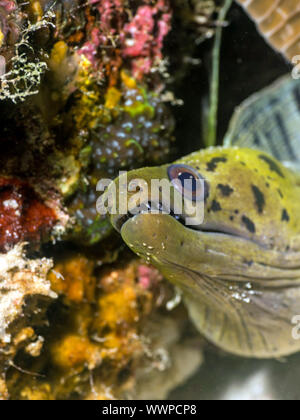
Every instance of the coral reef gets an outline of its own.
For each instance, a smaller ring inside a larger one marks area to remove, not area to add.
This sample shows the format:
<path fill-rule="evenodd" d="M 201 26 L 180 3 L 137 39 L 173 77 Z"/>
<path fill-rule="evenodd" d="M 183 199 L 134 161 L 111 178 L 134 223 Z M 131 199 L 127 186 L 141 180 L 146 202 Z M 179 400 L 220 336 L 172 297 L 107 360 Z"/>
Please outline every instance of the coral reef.
<path fill-rule="evenodd" d="M 165 37 L 169 33 L 171 26 L 171 12 L 168 0 L 157 0 L 154 4 L 139 6 L 133 19 L 124 26 L 124 31 L 120 36 L 121 43 L 124 57 L 134 59 L 132 63 L 133 69 L 132 69 L 134 77 L 140 78 L 145 74 L 149 74 L 159 64 L 163 57 L 162 51 Z"/>
<path fill-rule="evenodd" d="M 68 231 L 68 238 L 92 244 L 106 236 L 109 231 L 106 221 L 98 218 L 95 209 L 95 188 L 98 178 L 117 175 L 119 169 L 134 168 L 144 164 L 154 164 L 163 162 L 169 157 L 173 143 L 174 121 L 168 105 L 164 103 L 162 95 L 165 85 L 162 69 L 164 61 L 163 47 L 171 26 L 172 11 L 168 0 L 142 1 L 144 2 L 114 0 L 100 1 L 91 0 L 87 2 L 78 1 L 74 3 L 63 1 L 58 4 L 47 1 L 31 1 L 27 6 L 11 2 L 3 2 L 3 30 L 9 39 L 9 26 L 20 28 L 14 31 L 15 41 L 9 60 L 2 56 L 8 66 L 0 78 L 0 100 L 25 101 L 24 105 L 12 109 L 11 116 L 4 118 L 5 130 L 0 129 L 0 135 L 8 146 L 2 156 L 4 163 L 3 174 L 28 179 L 39 188 L 47 189 L 46 184 L 56 194 L 60 207 L 67 201 L 68 212 L 73 224 Z M 20 135 L 24 139 L 20 145 Z M 145 23 L 149 31 L 144 30 Z"/>
<path fill-rule="evenodd" d="M 172 296 L 173 290 L 163 282 L 160 274 L 152 267 L 143 265 L 142 261 L 134 259 L 117 267 L 106 265 L 97 270 L 96 260 L 89 259 L 82 255 L 72 255 L 55 265 L 48 277 L 52 288 L 60 297 L 48 310 L 48 318 L 50 329 L 43 334 L 44 352 L 37 358 L 32 357 L 23 370 L 36 372 L 40 375 L 29 377 L 11 368 L 7 375 L 7 386 L 12 398 L 23 399 L 75 399 L 79 398 L 92 399 L 138 398 L 144 395 L 159 398 L 192 373 L 201 363 L 201 341 L 186 337 L 187 316 L 182 306 L 168 315 L 165 307 L 166 303 Z M 190 356 L 190 363 L 183 368 L 178 362 L 179 349 Z M 145 378 L 144 371 L 149 372 L 154 387 L 142 385 Z M 42 373 L 47 370 L 47 377 L 43 378 Z M 51 328 L 52 324 L 56 325 L 55 332 Z M 58 322 L 63 316 L 64 322 Z M 161 335 L 161 329 L 167 333 Z M 165 380 L 168 374 L 170 379 Z"/>
<path fill-rule="evenodd" d="M 74 237 L 79 238 L 92 244 L 106 235 L 109 228 L 106 221 L 97 216 L 95 208 L 95 190 L 98 180 L 104 177 L 115 177 L 119 170 L 137 167 L 143 164 L 156 164 L 165 160 L 170 155 L 174 129 L 174 121 L 168 106 L 164 103 L 160 94 L 164 87 L 163 79 L 155 70 L 154 62 L 158 65 L 162 60 L 162 52 L 163 40 L 171 26 L 167 26 L 170 17 L 168 4 L 160 1 L 154 6 L 141 6 L 136 9 L 136 14 L 127 12 L 126 2 L 109 2 L 90 2 L 101 16 L 101 20 L 90 19 L 87 25 L 88 39 L 77 54 L 81 56 L 77 78 L 77 90 L 74 94 L 75 101 L 66 117 L 66 125 L 71 127 L 73 143 L 82 145 L 83 149 L 80 155 L 86 162 L 85 177 L 73 201 L 69 203 L 69 212 L 75 216 L 77 222 L 73 233 Z M 163 21 L 158 20 L 158 39 L 150 39 L 152 35 L 142 39 L 142 33 L 138 29 L 142 19 L 151 16 L 151 25 L 162 13 Z M 129 41 L 127 32 L 132 32 L 134 27 L 137 38 Z M 141 61 L 138 67 L 143 72 L 138 74 L 134 67 L 140 59 Z M 86 13 L 92 13 L 88 7 Z"/>
<path fill-rule="evenodd" d="M 1 0 L 0 5 L 0 44 L 3 69 L 0 75 L 4 73 L 7 61 L 12 58 L 14 52 L 13 47 L 17 41 L 19 37 L 22 23 L 22 18 L 20 13 L 18 13 L 16 1 L 12 0 Z"/>
<path fill-rule="evenodd" d="M 113 175 L 117 174 L 115 170 L 129 168 L 146 162 L 159 163 L 170 153 L 170 144 L 173 139 L 174 121 L 169 111 L 158 95 L 147 91 L 145 86 L 140 85 L 123 71 L 121 75 L 122 82 L 121 89 L 109 88 L 104 97 L 106 103 L 101 103 L 100 96 L 91 98 L 83 97 L 84 104 L 80 103 L 73 111 L 80 135 L 90 140 L 92 160 L 96 171 Z"/>
<path fill-rule="evenodd" d="M 163 280 L 159 272 L 125 250 L 118 237 L 113 234 L 108 220 L 96 213 L 97 183 L 101 178 L 113 178 L 120 171 L 172 161 L 174 156 L 201 147 L 201 110 L 206 101 L 209 73 L 207 66 L 211 59 L 211 42 L 202 42 L 214 36 L 216 27 L 225 23 L 216 21 L 222 0 L 58 0 L 0 0 L 0 330 L 0 399 L 46 400 L 157 399 L 166 398 L 173 388 L 187 379 L 201 363 L 204 344 L 189 322 L 188 315 L 175 290 Z M 283 63 L 279 67 L 277 55 L 267 48 L 238 6 L 234 6 L 229 16 L 230 25 L 224 34 L 220 99 L 223 117 L 218 121 L 221 141 L 233 109 L 247 96 L 288 70 Z"/>
<path fill-rule="evenodd" d="M 47 206 L 35 192 L 30 185 L 17 179 L 0 177 L 0 249 L 2 252 L 11 249 L 13 245 L 29 240 L 31 244 L 39 243 L 43 238 L 48 235 L 57 221 L 58 217 L 53 209 Z"/>
<path fill-rule="evenodd" d="M 0 30 L 0 52 L 1 63 L 0 76 L 0 100 L 10 99 L 14 102 L 23 101 L 28 97 L 38 93 L 42 77 L 47 68 L 45 57 L 46 52 L 41 49 L 34 49 L 30 39 L 32 35 L 52 25 L 53 14 L 50 12 L 46 13 L 41 20 L 33 23 L 25 19 L 25 15 L 14 1 L 1 0 L 0 11 L 2 16 L 2 20 Z"/>
<path fill-rule="evenodd" d="M 28 353 L 33 357 L 37 357 L 40 353 L 43 342 L 43 339 L 37 335 L 35 329 L 45 322 L 43 315 L 53 299 L 57 296 L 50 288 L 50 283 L 47 279 L 47 275 L 52 266 L 52 261 L 45 259 L 30 260 L 26 258 L 24 252 L 23 245 L 18 245 L 6 254 L 0 254 L 0 399 L 4 399 L 8 398 L 8 394 L 5 377 L 6 373 L 9 368 L 18 369 L 14 364 L 15 355 L 22 350 Z"/>
<path fill-rule="evenodd" d="M 189 14 L 186 6 L 169 0 L 64 0 L 57 2 L 46 0 L 31 0 L 27 3 L 15 0 L 0 0 L 0 253 L 0 325 L 0 394 L 2 399 L 99 399 L 147 397 L 160 398 L 190 374 L 201 362 L 201 347 L 193 330 L 187 335 L 188 317 L 182 305 L 171 312 L 166 311 L 166 303 L 175 294 L 155 269 L 128 255 L 119 254 L 120 242 L 114 240 L 108 220 L 96 213 L 96 185 L 100 178 L 113 178 L 119 171 L 166 162 L 174 152 L 174 120 L 171 103 L 176 103 L 169 82 L 167 49 L 173 22 L 180 20 L 180 28 L 186 28 L 198 2 L 189 3 Z M 55 241 L 70 241 L 82 250 L 77 253 L 69 253 L 67 243 L 60 258 L 56 254 Z M 189 363 L 182 366 L 179 359 L 182 354 L 187 355 Z M 204 9 L 207 22 L 212 10 Z M 198 28 L 191 38 L 193 43 L 199 34 Z M 25 253 L 23 242 L 29 242 Z M 56 264 L 51 271 L 52 258 Z M 149 380 L 145 384 L 145 371 Z M 42 258 L 47 249 L 47 259 Z M 157 335 L 158 327 L 163 336 Z"/>
<path fill-rule="evenodd" d="M 87 95 L 87 86 L 84 86 L 83 94 L 72 111 L 72 120 L 80 136 L 73 135 L 76 139 L 80 138 L 83 143 L 90 145 L 82 149 L 81 160 L 88 160 L 84 183 L 78 189 L 77 193 L 68 205 L 70 214 L 76 217 L 77 223 L 73 231 L 74 238 L 81 237 L 84 241 L 92 244 L 104 237 L 109 230 L 106 220 L 97 215 L 95 204 L 97 199 L 96 192 L 96 185 L 100 179 L 109 177 L 113 178 L 117 175 L 119 170 L 124 170 L 146 164 L 158 164 L 164 161 L 171 152 L 171 145 L 173 141 L 174 121 L 169 109 L 162 101 L 158 94 L 148 92 L 144 86 L 139 84 L 125 72 L 121 71 L 121 88 L 110 87 L 103 98 L 97 90 L 91 94 Z M 89 82 L 88 88 L 94 88 L 93 83 Z"/>
<path fill-rule="evenodd" d="M 126 168 L 134 166 L 143 162 L 150 162 L 157 163 L 162 161 L 164 156 L 168 156 L 170 152 L 170 144 L 172 137 L 174 126 L 174 122 L 172 117 L 158 96 L 148 94 L 141 88 L 135 87 L 125 91 L 120 106 L 120 113 L 113 123 L 102 129 L 92 143 L 93 151 L 93 156 L 95 163 L 95 169 L 101 171 L 103 167 L 107 167 L 109 173 L 115 172 L 115 168 Z"/>
<path fill-rule="evenodd" d="M 154 0 L 156 1 L 143 0 L 139 2 L 132 1 L 110 0 L 101 1 L 97 0 L 90 0 L 89 3 L 98 13 L 101 18 L 94 23 L 91 18 L 88 27 L 88 39 L 82 47 L 80 53 L 84 54 L 89 61 L 101 71 L 105 71 L 105 67 L 108 66 L 112 69 L 111 77 L 114 77 L 119 67 L 123 60 L 129 61 L 133 77 L 141 79 L 155 69 L 159 64 L 163 57 L 162 51 L 165 37 L 169 32 L 171 28 L 171 11 L 169 0 Z M 99 69 L 98 62 L 101 53 L 101 65 Z M 100 51 L 107 50 L 104 54 Z"/>

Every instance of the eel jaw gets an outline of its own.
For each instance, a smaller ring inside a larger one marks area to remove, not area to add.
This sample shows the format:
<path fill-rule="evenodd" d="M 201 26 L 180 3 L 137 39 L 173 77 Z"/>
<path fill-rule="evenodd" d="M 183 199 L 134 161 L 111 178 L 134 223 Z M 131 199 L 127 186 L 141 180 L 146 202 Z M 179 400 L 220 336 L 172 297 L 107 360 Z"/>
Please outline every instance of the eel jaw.
<path fill-rule="evenodd" d="M 128 213 L 124 215 L 117 215 L 111 216 L 111 222 L 115 229 L 120 233 L 121 233 L 123 227 L 129 220 L 133 219 L 136 215 L 141 214 L 151 214 L 151 211 L 156 211 L 152 214 L 162 214 L 168 215 L 172 217 L 179 223 L 185 226 L 185 220 L 183 216 L 177 215 L 171 210 L 170 212 L 166 210 L 161 202 L 155 203 L 149 201 L 146 203 L 142 203 L 140 210 L 134 209 L 128 212 Z"/>
<path fill-rule="evenodd" d="M 166 211 L 163 204 L 161 202 L 155 203 L 149 201 L 146 203 L 142 204 L 140 208 L 137 213 L 136 209 L 130 211 L 126 214 L 120 215 L 120 214 L 111 216 L 111 222 L 114 228 L 121 234 L 122 229 L 125 224 L 139 214 L 151 214 L 151 211 L 155 210 L 157 215 L 158 214 L 166 215 L 170 216 L 187 229 L 207 235 L 212 234 L 220 236 L 220 235 L 233 238 L 234 239 L 242 239 L 253 242 L 260 246 L 265 247 L 263 244 L 258 241 L 256 241 L 251 238 L 246 234 L 242 232 L 237 229 L 233 229 L 224 225 L 219 225 L 210 223 L 204 223 L 200 225 L 194 226 L 187 226 L 185 222 L 185 215 L 177 215 L 172 211 Z"/>

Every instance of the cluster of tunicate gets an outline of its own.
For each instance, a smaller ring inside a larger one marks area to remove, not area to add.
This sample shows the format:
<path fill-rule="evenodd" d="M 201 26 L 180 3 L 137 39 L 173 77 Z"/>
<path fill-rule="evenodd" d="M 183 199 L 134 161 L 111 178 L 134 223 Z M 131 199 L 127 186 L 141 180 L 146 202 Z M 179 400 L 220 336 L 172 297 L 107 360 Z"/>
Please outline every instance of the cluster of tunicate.
<path fill-rule="evenodd" d="M 160 164 L 168 159 L 170 155 L 174 138 L 174 120 L 168 105 L 163 102 L 161 97 L 158 93 L 146 90 L 148 85 L 138 82 L 125 71 L 121 71 L 119 85 L 110 87 L 103 93 L 93 78 L 87 78 L 86 73 L 90 65 L 88 61 L 79 73 L 80 87 L 80 95 L 69 113 L 69 118 L 73 123 L 74 141 L 81 142 L 84 146 L 81 153 L 81 159 L 86 162 L 85 177 L 73 199 L 68 204 L 69 212 L 75 216 L 77 223 L 71 234 L 87 243 L 94 243 L 105 235 L 109 230 L 109 222 L 96 213 L 96 184 L 102 178 L 115 178 L 120 170 L 133 169 L 147 164 L 152 165 Z"/>
<path fill-rule="evenodd" d="M 174 124 L 174 120 L 167 106 L 163 104 L 159 96 L 155 95 L 147 94 L 144 90 L 136 88 L 126 90 L 122 98 L 121 111 L 112 124 L 109 124 L 100 129 L 93 135 L 91 143 L 92 147 L 92 157 L 94 170 L 101 172 L 105 169 L 110 174 L 115 175 L 118 168 L 130 168 L 150 162 L 153 164 L 161 163 L 165 157 L 169 155 L 173 137 Z"/>

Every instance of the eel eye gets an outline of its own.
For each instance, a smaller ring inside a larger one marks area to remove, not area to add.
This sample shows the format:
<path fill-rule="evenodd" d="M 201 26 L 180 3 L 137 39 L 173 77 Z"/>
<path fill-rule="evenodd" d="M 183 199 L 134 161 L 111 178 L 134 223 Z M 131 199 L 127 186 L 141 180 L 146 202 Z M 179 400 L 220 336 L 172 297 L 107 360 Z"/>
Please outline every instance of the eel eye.
<path fill-rule="evenodd" d="M 199 201 L 205 199 L 205 181 L 203 177 L 193 168 L 187 165 L 182 165 L 178 164 L 176 165 L 171 165 L 168 169 L 168 175 L 170 180 L 176 189 L 185 197 L 193 201 Z"/>

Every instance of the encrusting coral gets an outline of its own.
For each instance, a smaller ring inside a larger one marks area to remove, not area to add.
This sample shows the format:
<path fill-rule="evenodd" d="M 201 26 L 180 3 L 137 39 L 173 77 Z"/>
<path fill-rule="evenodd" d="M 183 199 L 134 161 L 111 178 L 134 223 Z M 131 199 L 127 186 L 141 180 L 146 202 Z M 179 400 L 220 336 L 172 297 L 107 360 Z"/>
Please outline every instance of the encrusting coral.
<path fill-rule="evenodd" d="M 28 183 L 18 180 L 20 179 L 0 177 L 0 251 L 8 251 L 12 246 L 21 242 L 28 241 L 33 245 L 40 242 L 48 235 L 58 219 L 55 209 L 48 207 Z"/>
<path fill-rule="evenodd" d="M 89 4 L 93 9 L 97 11 L 101 19 L 95 20 L 90 14 L 90 9 L 86 10 L 90 18 L 87 28 L 88 30 L 88 39 L 81 48 L 80 53 L 84 54 L 89 61 L 97 68 L 99 64 L 99 52 L 101 59 L 101 66 L 99 70 L 105 72 L 105 67 L 109 66 L 112 71 L 111 77 L 117 76 L 118 69 L 124 60 L 129 60 L 133 77 L 140 79 L 145 75 L 153 71 L 163 58 L 162 51 L 165 37 L 169 32 L 171 28 L 171 20 L 172 14 L 169 0 L 143 0 L 138 2 L 130 0 L 125 1 L 119 0 L 89 0 Z M 103 53 L 106 48 L 107 52 Z"/>
<path fill-rule="evenodd" d="M 48 277 L 51 283 L 52 288 L 60 297 L 48 310 L 49 330 L 43 335 L 44 350 L 40 357 L 34 359 L 25 366 L 21 367 L 27 371 L 33 371 L 38 375 L 29 377 L 12 367 L 7 376 L 8 389 L 14 399 L 67 399 L 71 398 L 102 399 L 138 397 L 139 393 L 158 397 L 166 393 L 198 367 L 201 361 L 201 345 L 198 340 L 183 339 L 188 317 L 181 307 L 169 316 L 164 308 L 166 303 L 172 296 L 172 289 L 163 282 L 160 274 L 153 268 L 145 265 L 139 260 L 135 259 L 119 267 L 105 266 L 99 270 L 95 261 L 80 255 L 73 255 L 55 265 Z M 176 363 L 176 370 L 173 365 L 179 353 L 175 351 L 178 346 L 189 354 L 190 362 L 184 370 Z M 146 368 L 153 381 L 153 387 L 143 387 L 143 372 Z M 165 325 L 166 333 L 161 338 L 156 334 L 158 322 L 160 326 Z M 172 366 L 173 380 L 166 381 L 166 376 Z M 56 323 L 55 331 L 51 332 L 52 323 Z M 47 378 L 41 375 L 47 369 Z M 63 316 L 64 322 L 57 322 Z"/>
<path fill-rule="evenodd" d="M 27 259 L 24 252 L 24 245 L 18 245 L 6 254 L 0 254 L 0 399 L 4 399 L 8 397 L 8 393 L 6 385 L 6 373 L 8 369 L 14 365 L 14 359 L 18 352 L 22 350 L 26 351 L 35 357 L 39 355 L 41 350 L 42 340 L 36 333 L 35 328 L 42 325 L 45 320 L 43 316 L 52 300 L 56 298 L 56 294 L 50 289 L 50 283 L 47 279 L 47 275 L 52 267 L 52 261 L 45 258 L 33 260 Z"/>

